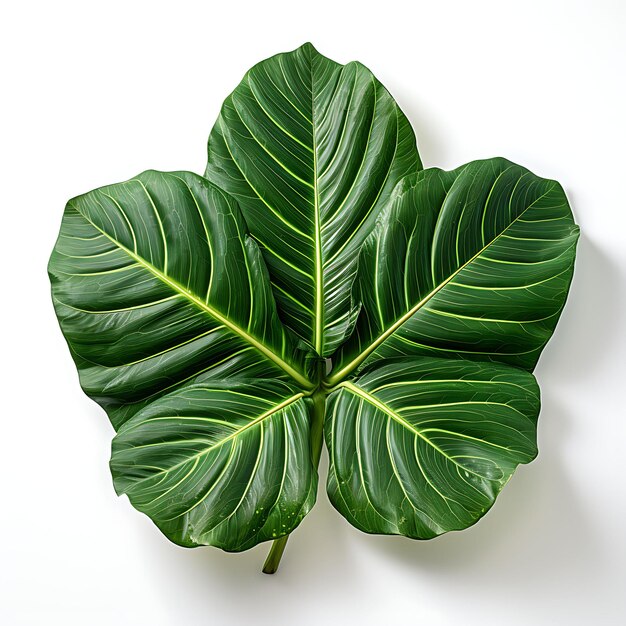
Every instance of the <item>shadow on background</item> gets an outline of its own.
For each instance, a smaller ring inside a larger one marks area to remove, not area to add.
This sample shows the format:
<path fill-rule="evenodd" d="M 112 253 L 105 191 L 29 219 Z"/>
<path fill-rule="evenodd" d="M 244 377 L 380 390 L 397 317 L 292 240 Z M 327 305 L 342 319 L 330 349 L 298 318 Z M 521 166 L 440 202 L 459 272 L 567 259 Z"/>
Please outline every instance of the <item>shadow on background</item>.
<path fill-rule="evenodd" d="M 439 131 L 436 121 L 438 117 L 435 112 L 427 109 L 425 103 L 420 101 L 419 96 L 412 92 L 408 95 L 405 85 L 399 84 L 386 85 L 401 108 L 415 132 L 418 150 L 423 163 L 424 168 L 435 167 L 442 167 L 449 169 L 442 164 L 447 163 L 449 155 L 449 142 L 446 142 L 443 128 Z"/>

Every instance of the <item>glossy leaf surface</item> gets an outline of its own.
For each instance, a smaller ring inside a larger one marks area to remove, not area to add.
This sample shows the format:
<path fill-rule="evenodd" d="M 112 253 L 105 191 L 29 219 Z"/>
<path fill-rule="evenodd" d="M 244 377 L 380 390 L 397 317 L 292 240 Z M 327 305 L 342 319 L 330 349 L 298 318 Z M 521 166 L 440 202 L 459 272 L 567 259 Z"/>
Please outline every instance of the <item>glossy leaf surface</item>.
<path fill-rule="evenodd" d="M 210 378 L 292 376 L 305 386 L 304 361 L 294 348 L 278 319 L 264 265 L 256 243 L 246 236 L 244 224 L 235 202 L 200 176 L 183 172 L 173 173 L 147 172 L 127 182 L 99 189 L 71 200 L 66 207 L 61 232 L 49 264 L 54 303 L 59 321 L 78 367 L 83 390 L 107 410 L 116 428 L 143 404 L 183 384 Z"/>
<path fill-rule="evenodd" d="M 212 545 L 234 552 L 274 539 L 264 571 L 276 572 L 287 538 L 315 503 L 318 458 L 325 438 L 330 458 L 327 490 L 333 505 L 351 524 L 364 531 L 425 539 L 470 526 L 487 512 L 517 466 L 535 458 L 539 391 L 531 373 L 562 312 L 572 277 L 578 231 L 562 187 L 502 158 L 472 162 L 452 171 L 422 170 L 412 129 L 389 93 L 361 63 L 337 64 L 306 44 L 293 52 L 277 55 L 253 67 L 225 102 L 209 140 L 207 174 L 145 172 L 130 181 L 98 189 L 69 201 L 49 266 L 54 306 L 86 393 L 106 409 L 116 431 L 110 461 L 116 490 L 150 518 L 169 539 L 182 546 Z"/>
<path fill-rule="evenodd" d="M 206 177 L 236 198 L 253 235 L 263 249 L 283 320 L 323 356 L 330 356 L 352 327 L 357 309 L 349 298 L 360 245 L 371 229 L 380 210 L 387 205 L 397 181 L 421 167 L 411 126 L 389 93 L 364 66 L 356 61 L 343 66 L 319 54 L 309 43 L 293 52 L 277 55 L 254 66 L 226 100 L 209 139 Z"/>
<path fill-rule="evenodd" d="M 314 504 L 317 484 L 317 474 L 310 458 L 308 403 L 302 392 L 278 381 L 259 380 L 252 383 L 207 383 L 190 385 L 157 400 L 138 413 L 121 428 L 113 441 L 111 468 L 118 493 L 126 493 L 135 507 L 150 516 L 171 540 L 184 546 L 211 545 L 231 551 L 245 550 L 260 542 L 290 533 Z"/>
<path fill-rule="evenodd" d="M 477 161 L 448 172 L 433 167 L 406 178 L 397 189 L 395 202 L 382 214 L 379 223 L 361 250 L 359 274 L 355 286 L 355 297 L 363 306 L 354 333 L 339 351 L 331 379 L 337 382 L 357 369 L 380 358 L 426 355 L 498 361 L 532 370 L 561 313 L 571 281 L 578 231 L 562 187 L 554 181 L 539 178 L 524 168 L 503 159 Z"/>
<path fill-rule="evenodd" d="M 352 382 L 344 382 L 329 396 L 326 440 L 331 461 L 327 489 L 334 506 L 357 528 L 370 533 L 398 534 L 426 540 L 447 531 L 462 529 L 476 522 L 490 507 L 518 464 L 530 462 L 536 455 L 536 421 L 539 410 L 539 391 L 532 374 L 508 366 L 454 359 L 417 358 L 383 361 Z"/>

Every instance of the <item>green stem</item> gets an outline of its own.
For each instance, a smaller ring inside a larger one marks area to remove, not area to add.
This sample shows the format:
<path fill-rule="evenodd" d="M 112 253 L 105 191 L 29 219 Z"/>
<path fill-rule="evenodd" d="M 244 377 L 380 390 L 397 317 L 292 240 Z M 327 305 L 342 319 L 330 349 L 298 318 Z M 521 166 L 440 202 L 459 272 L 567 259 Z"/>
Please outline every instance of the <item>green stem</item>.
<path fill-rule="evenodd" d="M 263 567 L 263 573 L 268 574 L 274 574 L 277 570 L 283 553 L 290 535 L 286 535 L 276 540 L 274 540 Z"/>
<path fill-rule="evenodd" d="M 313 411 L 311 429 L 311 454 L 313 466 L 317 469 L 320 459 L 323 440 L 323 428 L 324 422 L 326 393 L 321 390 L 317 390 L 312 396 L 313 404 Z M 262 570 L 265 574 L 274 574 L 278 568 L 289 537 L 289 534 L 274 540 Z"/>

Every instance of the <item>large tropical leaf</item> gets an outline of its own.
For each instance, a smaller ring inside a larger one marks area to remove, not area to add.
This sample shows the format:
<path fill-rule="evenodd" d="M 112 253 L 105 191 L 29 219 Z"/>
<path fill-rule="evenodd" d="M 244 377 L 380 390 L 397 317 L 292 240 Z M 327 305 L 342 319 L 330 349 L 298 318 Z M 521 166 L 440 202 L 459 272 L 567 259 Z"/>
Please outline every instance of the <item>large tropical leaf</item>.
<path fill-rule="evenodd" d="M 330 382 L 338 382 L 358 368 L 382 357 L 429 355 L 500 361 L 531 370 L 552 333 L 565 301 L 572 275 L 578 231 L 562 187 L 556 181 L 541 179 L 522 167 L 500 158 L 471 163 L 449 172 L 433 168 L 404 179 L 396 191 L 395 201 L 387 208 L 361 251 L 355 298 L 363 304 L 354 333 L 338 353 Z"/>
<path fill-rule="evenodd" d="M 335 507 L 355 526 L 367 532 L 427 538 L 474 524 L 489 508 L 518 465 L 534 459 L 539 396 L 532 372 L 564 306 L 572 275 L 578 231 L 561 186 L 503 159 L 479 160 L 449 172 L 436 169 L 422 170 L 411 127 L 385 88 L 360 63 L 336 64 L 306 44 L 294 52 L 277 55 L 252 68 L 225 102 L 209 139 L 206 178 L 184 172 L 146 172 L 127 182 L 98 189 L 68 202 L 49 268 L 55 309 L 86 393 L 105 408 L 116 430 L 111 461 L 116 490 L 152 519 L 171 540 L 183 546 L 211 545 L 235 552 L 274 539 L 264 571 L 276 572 L 288 536 L 315 502 L 318 463 L 324 436 L 331 455 L 327 490 Z"/>
<path fill-rule="evenodd" d="M 150 516 L 171 540 L 184 546 L 211 545 L 231 551 L 245 550 L 260 542 L 287 534 L 293 530 L 314 504 L 317 484 L 317 473 L 311 461 L 308 412 L 311 402 L 302 392 L 279 381 L 258 380 L 253 383 L 226 382 L 194 384 L 175 391 L 153 402 L 124 424 L 113 440 L 111 467 L 117 492 L 126 493 L 135 507 Z"/>
<path fill-rule="evenodd" d="M 370 533 L 399 534 L 418 539 L 428 539 L 447 531 L 463 529 L 477 521 L 490 507 L 518 464 L 530 462 L 536 455 L 536 420 L 539 409 L 539 390 L 531 373 L 504 365 L 461 360 L 416 357 L 393 359 L 374 366 L 356 380 L 342 383 L 329 397 L 325 432 L 331 462 L 327 487 L 332 504 L 357 528 Z"/>
<path fill-rule="evenodd" d="M 244 224 L 235 202 L 200 176 L 184 172 L 172 173 L 147 172 L 127 182 L 99 189 L 69 201 L 65 211 L 60 234 L 49 264 L 54 303 L 60 323 L 79 370 L 83 390 L 105 408 L 116 428 L 147 402 L 183 384 L 210 378 L 288 376 L 308 388 L 302 356 L 295 351 L 277 316 L 264 264 L 256 243 L 245 234 Z"/>
<path fill-rule="evenodd" d="M 387 205 L 396 183 L 407 174 L 417 171 L 421 166 L 411 126 L 388 92 L 362 64 L 355 62 L 342 66 L 319 54 L 309 43 L 293 52 L 275 56 L 254 66 L 226 100 L 209 139 L 206 177 L 236 197 L 253 236 L 261 244 L 283 319 L 321 355 L 329 356 L 350 331 L 357 311 L 349 296 L 360 246 L 371 229 L 381 208 Z"/>

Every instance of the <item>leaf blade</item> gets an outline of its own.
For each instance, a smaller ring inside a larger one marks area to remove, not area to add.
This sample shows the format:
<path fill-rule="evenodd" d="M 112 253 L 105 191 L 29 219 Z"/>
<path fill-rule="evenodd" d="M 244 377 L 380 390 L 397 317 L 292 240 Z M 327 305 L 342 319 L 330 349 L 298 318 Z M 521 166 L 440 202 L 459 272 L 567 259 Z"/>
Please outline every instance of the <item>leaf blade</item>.
<path fill-rule="evenodd" d="M 532 374 L 505 365 L 424 357 L 413 359 L 393 359 L 373 366 L 354 382 L 345 381 L 329 397 L 329 417 L 325 434 L 331 460 L 327 488 L 332 503 L 349 522 L 365 532 L 402 535 L 418 539 L 427 539 L 452 530 L 460 530 L 473 524 L 487 512 L 519 463 L 529 463 L 536 455 L 536 420 L 539 409 L 539 392 Z"/>
<path fill-rule="evenodd" d="M 245 235 L 243 221 L 234 202 L 201 177 L 192 174 L 147 172 L 128 182 L 96 190 L 69 202 L 59 238 L 49 264 L 55 310 L 76 362 L 85 392 L 105 407 L 116 427 L 145 402 L 190 380 L 229 376 L 261 377 L 289 375 L 305 388 L 311 387 L 305 374 L 304 356 L 298 353 L 278 320 L 261 255 L 255 243 Z"/>
<path fill-rule="evenodd" d="M 258 380 L 253 382 L 225 381 L 190 385 L 160 398 L 138 413 L 119 430 L 113 441 L 111 469 L 118 494 L 126 493 L 134 507 L 148 515 L 171 540 L 186 547 L 211 545 L 230 551 L 240 551 L 291 532 L 315 503 L 317 474 L 311 461 L 309 437 L 309 401 L 302 392 L 280 381 Z"/>
<path fill-rule="evenodd" d="M 539 178 L 525 169 L 500 158 L 473 162 L 449 173 L 433 168 L 406 179 L 398 188 L 395 203 L 383 214 L 376 230 L 363 245 L 354 297 L 364 304 L 353 336 L 340 349 L 328 383 L 335 384 L 344 377 L 379 358 L 416 355 L 446 356 L 500 361 L 532 370 L 559 318 L 572 277 L 578 230 L 561 187 L 555 182 Z"/>
<path fill-rule="evenodd" d="M 322 356 L 329 356 L 351 329 L 357 312 L 350 301 L 350 286 L 354 276 L 358 249 L 375 222 L 376 215 L 388 200 L 396 183 L 405 175 L 421 167 L 411 126 L 386 90 L 365 67 L 355 62 L 342 66 L 317 53 L 309 43 L 293 52 L 277 55 L 253 67 L 225 103 L 208 142 L 207 177 L 237 198 L 252 233 L 262 247 L 282 315 L 289 325 Z"/>

